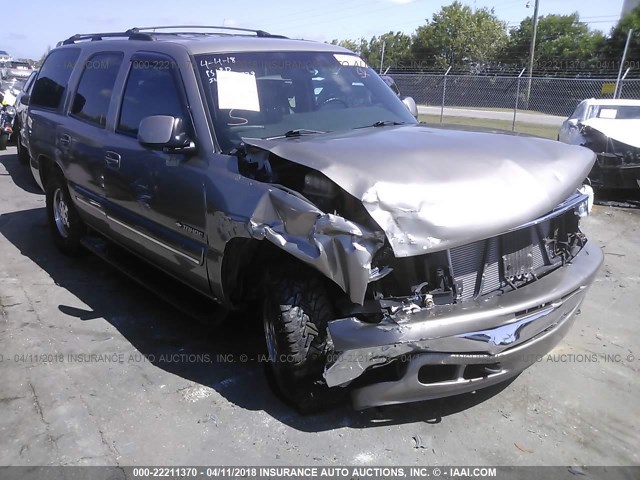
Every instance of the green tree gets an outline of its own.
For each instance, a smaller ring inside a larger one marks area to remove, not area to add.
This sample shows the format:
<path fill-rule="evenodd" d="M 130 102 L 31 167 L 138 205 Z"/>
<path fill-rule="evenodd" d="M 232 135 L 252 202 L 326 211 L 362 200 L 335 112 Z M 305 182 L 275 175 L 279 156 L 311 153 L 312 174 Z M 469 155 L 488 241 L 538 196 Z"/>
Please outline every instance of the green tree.
<path fill-rule="evenodd" d="M 411 58 L 411 48 L 412 40 L 410 36 L 400 32 L 393 32 L 391 31 L 382 35 L 371 38 L 367 45 L 367 50 L 363 55 L 366 62 L 375 69 L 380 68 L 381 60 L 383 60 L 382 71 L 388 68 L 393 69 L 401 68 L 408 64 Z M 383 44 L 384 46 L 384 60 L 382 57 Z"/>
<path fill-rule="evenodd" d="M 637 64 L 640 60 L 640 7 L 637 7 L 622 18 L 618 23 L 611 31 L 610 35 L 602 49 L 601 59 L 605 65 L 614 65 L 614 68 L 618 68 L 623 53 L 629 30 L 633 30 L 632 37 L 627 54 L 626 62 Z"/>
<path fill-rule="evenodd" d="M 409 63 L 411 56 L 411 49 L 412 37 L 401 32 L 395 32 L 392 31 L 378 36 L 374 36 L 368 41 L 363 38 L 356 40 L 332 40 L 332 44 L 344 47 L 360 55 L 363 60 L 374 69 L 379 69 L 382 57 L 382 47 L 384 43 L 384 61 L 383 70 L 389 67 L 392 69 L 401 68 Z"/>
<path fill-rule="evenodd" d="M 598 31 L 591 30 L 587 24 L 580 22 L 579 14 L 576 12 L 569 15 L 548 15 L 539 17 L 534 62 L 534 69 L 557 70 L 584 69 L 594 64 L 605 40 L 604 35 Z M 509 41 L 501 59 L 503 63 L 524 66 L 528 65 L 530 48 L 532 36 L 532 17 L 527 17 L 516 27 L 510 30 Z"/>
<path fill-rule="evenodd" d="M 440 11 L 434 14 L 431 21 L 427 20 L 425 25 L 419 27 L 414 35 L 411 49 L 414 59 L 421 64 L 432 64 L 437 67 L 444 68 L 451 66 L 455 68 L 469 68 L 493 63 L 498 55 L 507 43 L 507 32 L 506 23 L 497 18 L 493 9 L 483 8 L 474 10 L 470 7 L 456 1 L 450 5 L 442 7 Z"/>
<path fill-rule="evenodd" d="M 343 47 L 356 53 L 360 55 L 360 41 L 348 40 L 341 40 L 335 39 L 330 42 L 333 45 L 337 45 Z"/>

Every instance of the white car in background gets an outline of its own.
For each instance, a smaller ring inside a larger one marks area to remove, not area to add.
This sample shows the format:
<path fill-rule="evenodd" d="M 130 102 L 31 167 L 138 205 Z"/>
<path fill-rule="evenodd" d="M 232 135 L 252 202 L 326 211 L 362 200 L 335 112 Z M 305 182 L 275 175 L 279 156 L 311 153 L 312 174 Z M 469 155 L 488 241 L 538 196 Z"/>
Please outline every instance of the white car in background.
<path fill-rule="evenodd" d="M 588 99 L 581 102 L 571 116 L 564 121 L 558 135 L 558 140 L 564 143 L 584 146 L 594 151 L 597 155 L 597 161 L 589 175 L 594 187 L 609 188 L 640 188 L 640 100 L 630 99 Z"/>
<path fill-rule="evenodd" d="M 3 63 L 9 62 L 13 60 L 13 58 L 10 54 L 3 50 L 0 50 L 0 64 L 5 64 Z"/>

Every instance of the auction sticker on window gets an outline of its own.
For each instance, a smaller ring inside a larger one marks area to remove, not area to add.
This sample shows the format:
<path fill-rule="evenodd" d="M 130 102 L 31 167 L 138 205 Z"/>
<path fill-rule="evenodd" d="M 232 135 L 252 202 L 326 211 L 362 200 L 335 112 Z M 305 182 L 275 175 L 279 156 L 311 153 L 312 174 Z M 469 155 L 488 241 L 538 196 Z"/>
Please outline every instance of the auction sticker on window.
<path fill-rule="evenodd" d="M 255 75 L 248 73 L 223 70 L 216 70 L 218 97 L 218 107 L 221 109 L 236 109 L 254 111 L 260 111 L 260 107 L 258 93 L 257 84 Z"/>

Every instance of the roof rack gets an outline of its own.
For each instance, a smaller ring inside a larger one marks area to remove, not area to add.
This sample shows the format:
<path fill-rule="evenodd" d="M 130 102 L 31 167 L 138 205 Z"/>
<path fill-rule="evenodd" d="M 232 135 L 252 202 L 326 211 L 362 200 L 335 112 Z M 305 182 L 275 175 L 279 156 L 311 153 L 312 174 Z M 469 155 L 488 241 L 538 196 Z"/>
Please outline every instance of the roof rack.
<path fill-rule="evenodd" d="M 141 27 L 137 27 L 131 30 L 140 31 L 146 31 L 151 30 L 154 32 L 157 30 L 184 28 L 212 29 L 219 30 L 224 30 L 255 33 L 257 37 L 264 37 L 287 38 L 280 35 L 274 35 L 262 30 L 250 29 L 246 28 L 223 26 L 197 25 L 177 25 L 175 26 L 161 26 Z M 176 34 L 185 33 L 197 33 L 195 32 L 167 32 Z"/>
<path fill-rule="evenodd" d="M 202 29 L 223 30 L 254 33 L 257 37 L 272 38 L 288 38 L 281 35 L 274 35 L 262 30 L 258 30 L 238 27 L 195 25 L 178 25 L 174 26 L 163 26 L 135 27 L 122 32 L 114 32 L 77 34 L 57 43 L 57 46 L 73 44 L 83 41 L 98 41 L 107 38 L 125 38 L 131 40 L 139 40 L 152 41 L 156 39 L 155 34 L 169 35 L 192 34 L 201 34 L 206 35 L 207 33 L 188 31 L 166 32 L 157 32 L 157 30 L 180 29 Z"/>
<path fill-rule="evenodd" d="M 124 32 L 112 32 L 98 33 L 76 34 L 62 41 L 58 42 L 57 46 L 64 45 L 74 44 L 81 41 L 97 41 L 106 38 L 127 38 L 131 40 L 144 40 L 149 41 L 154 40 L 153 36 L 146 33 L 141 33 L 135 27 Z"/>

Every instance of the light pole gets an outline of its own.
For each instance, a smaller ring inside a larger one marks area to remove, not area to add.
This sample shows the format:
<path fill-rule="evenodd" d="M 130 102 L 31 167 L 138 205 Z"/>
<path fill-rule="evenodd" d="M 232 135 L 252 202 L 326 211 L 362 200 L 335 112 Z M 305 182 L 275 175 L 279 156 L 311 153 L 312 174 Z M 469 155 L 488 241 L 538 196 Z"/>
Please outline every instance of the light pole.
<path fill-rule="evenodd" d="M 625 62 L 633 31 L 634 30 L 630 29 L 627 38 L 623 52 L 622 59 L 620 65 L 616 83 L 615 85 L 615 89 L 613 97 L 615 99 L 620 97 L 621 92 L 622 88 L 620 85 L 622 72 Z M 629 68 L 625 74 L 625 78 L 628 72 Z M 624 80 L 624 77 L 621 79 Z"/>
<path fill-rule="evenodd" d="M 528 81 L 526 101 L 526 108 L 529 109 L 530 92 L 531 94 L 532 75 L 533 67 L 535 50 L 538 22 L 539 0 L 535 0 L 534 12 L 532 26 L 532 36 L 529 55 L 528 76 Z M 527 9 L 530 5 L 530 2 L 527 3 Z"/>

